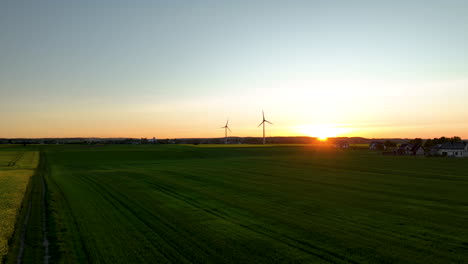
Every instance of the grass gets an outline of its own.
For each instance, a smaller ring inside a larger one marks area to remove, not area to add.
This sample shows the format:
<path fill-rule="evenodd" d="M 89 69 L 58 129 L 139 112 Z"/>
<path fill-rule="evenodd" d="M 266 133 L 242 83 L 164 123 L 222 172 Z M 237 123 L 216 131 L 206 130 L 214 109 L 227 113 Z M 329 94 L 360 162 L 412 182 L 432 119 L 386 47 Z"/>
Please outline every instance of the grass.
<path fill-rule="evenodd" d="M 358 148 L 367 149 L 369 148 L 369 144 L 350 144 L 350 147 Z"/>
<path fill-rule="evenodd" d="M 134 262 L 173 263 L 427 263 L 468 263 L 468 159 L 458 159 L 399 157 L 388 157 L 366 150 L 336 151 L 301 146 L 263 147 L 258 146 L 226 147 L 164 145 L 166 146 L 105 146 L 99 147 L 71 146 L 51 146 L 46 148 L 48 197 L 52 256 L 51 262 L 129 263 Z"/>
<path fill-rule="evenodd" d="M 0 148 L 0 262 L 7 255 L 9 248 L 9 243 L 12 238 L 20 211 L 30 179 L 38 163 L 38 153 L 31 151 L 25 151 L 19 148 L 5 148 Z"/>

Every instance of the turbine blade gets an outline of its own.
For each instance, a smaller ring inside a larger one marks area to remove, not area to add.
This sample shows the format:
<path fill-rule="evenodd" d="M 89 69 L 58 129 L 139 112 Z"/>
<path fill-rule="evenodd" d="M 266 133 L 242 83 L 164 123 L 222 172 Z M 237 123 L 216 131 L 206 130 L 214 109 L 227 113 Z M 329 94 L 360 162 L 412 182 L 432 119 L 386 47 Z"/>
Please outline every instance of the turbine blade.
<path fill-rule="evenodd" d="M 263 120 L 265 120 L 265 117 L 263 109 L 262 112 Z"/>
<path fill-rule="evenodd" d="M 264 121 L 272 125 L 274 124 L 266 120 Z"/>
<path fill-rule="evenodd" d="M 264 122 L 263 120 L 257 127 L 260 127 Z"/>
<path fill-rule="evenodd" d="M 228 126 L 227 129 L 231 132 L 232 132 Z"/>
<path fill-rule="evenodd" d="M 228 119 L 226 124 L 226 128 L 228 125 L 229 119 Z"/>

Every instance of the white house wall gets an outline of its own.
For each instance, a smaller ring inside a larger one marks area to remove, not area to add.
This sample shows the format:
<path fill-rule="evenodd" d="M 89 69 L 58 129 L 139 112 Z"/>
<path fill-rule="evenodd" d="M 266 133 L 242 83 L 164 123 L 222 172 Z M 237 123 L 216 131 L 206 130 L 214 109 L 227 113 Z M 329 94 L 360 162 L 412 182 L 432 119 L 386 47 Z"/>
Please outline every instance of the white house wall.
<path fill-rule="evenodd" d="M 468 151 L 462 150 L 445 150 L 443 149 L 439 151 L 440 156 L 441 154 L 442 156 L 444 152 L 446 152 L 448 157 L 468 157 Z M 455 154 L 456 153 L 458 154 Z"/>

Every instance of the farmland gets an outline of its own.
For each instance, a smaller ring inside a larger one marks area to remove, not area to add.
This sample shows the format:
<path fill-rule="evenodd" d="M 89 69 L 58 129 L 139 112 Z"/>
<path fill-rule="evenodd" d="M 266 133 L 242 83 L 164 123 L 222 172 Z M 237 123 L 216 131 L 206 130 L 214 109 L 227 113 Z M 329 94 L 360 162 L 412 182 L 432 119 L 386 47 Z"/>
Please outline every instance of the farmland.
<path fill-rule="evenodd" d="M 309 146 L 254 146 L 232 147 L 160 145 L 162 146 L 47 146 L 42 148 L 45 177 L 47 184 L 48 223 L 52 262 L 141 263 L 382 263 L 468 263 L 468 163 L 466 159 L 439 159 L 407 157 L 387 157 L 365 150 L 319 150 Z"/>
<path fill-rule="evenodd" d="M 0 150 L 0 261 L 5 258 L 9 250 L 9 242 L 12 238 L 15 229 L 15 225 L 19 216 L 21 207 L 23 202 L 29 181 L 38 163 L 38 152 L 30 151 L 26 151 L 20 148 L 6 147 L 2 147 Z"/>

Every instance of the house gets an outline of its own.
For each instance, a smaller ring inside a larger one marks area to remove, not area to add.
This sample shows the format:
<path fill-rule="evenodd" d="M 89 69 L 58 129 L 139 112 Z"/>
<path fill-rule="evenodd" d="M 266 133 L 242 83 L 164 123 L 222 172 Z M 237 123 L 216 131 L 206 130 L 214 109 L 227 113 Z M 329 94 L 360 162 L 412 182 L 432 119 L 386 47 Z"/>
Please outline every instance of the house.
<path fill-rule="evenodd" d="M 336 148 L 341 149 L 348 149 L 350 145 L 349 144 L 347 141 L 339 140 L 341 141 L 337 141 L 334 143 Z"/>
<path fill-rule="evenodd" d="M 459 142 L 453 143 L 449 142 L 440 145 L 437 150 L 437 154 L 442 156 L 453 157 L 468 157 L 468 144 L 465 142 Z"/>
<path fill-rule="evenodd" d="M 379 142 L 375 141 L 369 144 L 369 149 L 372 150 L 386 150 L 386 147 L 384 143 L 383 142 Z"/>
<path fill-rule="evenodd" d="M 421 145 L 417 144 L 401 144 L 397 150 L 396 149 L 396 154 L 399 155 L 400 155 L 421 156 L 425 154 L 424 148 Z"/>
<path fill-rule="evenodd" d="M 396 151 L 397 155 L 407 155 L 411 149 L 411 146 L 408 146 L 411 144 L 401 144 Z"/>
<path fill-rule="evenodd" d="M 411 150 L 411 154 L 415 156 L 423 156 L 425 155 L 425 151 L 423 147 L 422 146 L 418 144 L 414 144 L 413 148 Z"/>
<path fill-rule="evenodd" d="M 442 144 L 439 144 L 432 146 L 430 149 L 428 154 L 431 156 L 436 156 L 441 155 L 440 151 Z"/>

